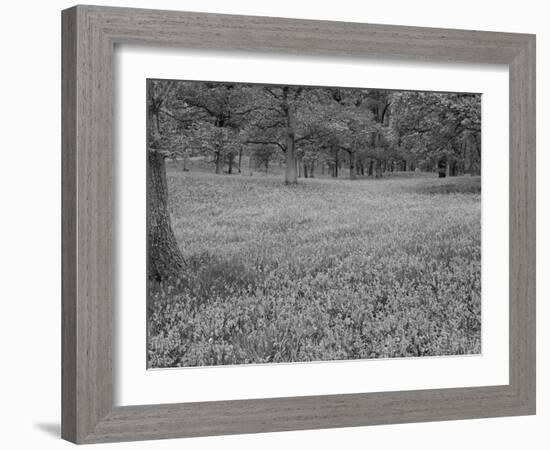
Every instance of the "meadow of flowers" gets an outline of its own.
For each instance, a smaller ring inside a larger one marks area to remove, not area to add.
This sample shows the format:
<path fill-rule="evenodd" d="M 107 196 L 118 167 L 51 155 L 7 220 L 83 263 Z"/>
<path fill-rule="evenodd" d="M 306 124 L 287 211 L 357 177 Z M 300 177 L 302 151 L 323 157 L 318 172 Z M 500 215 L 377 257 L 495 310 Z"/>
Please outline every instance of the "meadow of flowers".
<path fill-rule="evenodd" d="M 148 363 L 150 367 L 164 367 L 445 355 L 473 354 L 481 351 L 480 177 L 455 177 L 440 179 L 426 175 L 356 180 L 300 179 L 298 186 L 283 186 L 280 177 L 225 175 L 168 170 L 170 212 L 173 229 L 187 264 L 179 282 L 169 285 L 149 284 Z"/>

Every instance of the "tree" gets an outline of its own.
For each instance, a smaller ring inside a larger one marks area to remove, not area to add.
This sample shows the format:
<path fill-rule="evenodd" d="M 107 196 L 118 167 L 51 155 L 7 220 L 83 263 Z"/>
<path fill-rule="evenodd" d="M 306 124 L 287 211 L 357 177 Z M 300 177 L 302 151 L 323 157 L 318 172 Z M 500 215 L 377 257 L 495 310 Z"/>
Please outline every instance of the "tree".
<path fill-rule="evenodd" d="M 179 82 L 177 94 L 177 107 L 194 116 L 193 138 L 196 143 L 199 138 L 203 140 L 199 146 L 205 154 L 212 155 L 216 174 L 221 174 L 226 160 L 229 162 L 229 173 L 232 172 L 234 158 L 239 153 L 238 136 L 239 130 L 245 122 L 248 115 L 256 109 L 252 104 L 251 93 L 256 88 L 245 85 L 205 82 Z"/>
<path fill-rule="evenodd" d="M 252 152 L 253 160 L 257 168 L 263 168 L 263 169 L 267 175 L 269 171 L 269 166 L 272 161 L 276 160 L 279 150 L 275 146 L 271 145 L 255 145 Z"/>
<path fill-rule="evenodd" d="M 229 160 L 229 166 L 228 173 L 232 173 L 233 161 L 241 146 L 238 129 L 226 126 L 221 127 L 211 122 L 205 121 L 201 121 L 194 124 L 189 131 L 188 141 L 192 143 L 193 147 L 206 155 L 214 155 L 215 173 L 220 175 L 222 167 L 226 160 Z"/>
<path fill-rule="evenodd" d="M 159 148 L 185 160 L 188 155 L 202 155 L 214 164 L 216 173 L 222 173 L 227 164 L 227 173 L 240 172 L 242 156 L 248 154 L 250 168 L 253 160 L 268 171 L 270 162 L 277 158 L 276 151 L 285 159 L 285 184 L 295 184 L 299 176 L 312 177 L 317 165 L 323 173 L 326 165 L 332 168 L 332 175 L 337 177 L 342 165 L 349 165 L 349 179 L 355 179 L 359 173 L 379 177 L 384 173 L 417 168 L 434 171 L 443 166 L 442 174 L 480 173 L 480 96 L 473 94 L 450 94 L 423 92 L 401 92 L 367 89 L 245 85 L 232 83 L 194 82 L 175 82 L 176 88 L 168 90 L 169 95 L 160 96 L 155 121 L 161 137 Z M 157 89 L 164 87 L 173 82 L 162 82 Z"/>
<path fill-rule="evenodd" d="M 399 141 L 421 160 L 427 169 L 438 169 L 440 177 L 467 172 L 480 174 L 481 98 L 478 94 L 456 94 L 421 92 L 404 92 L 394 94 L 395 100 L 395 113 L 392 119 L 392 126 Z"/>
<path fill-rule="evenodd" d="M 329 113 L 324 123 L 324 136 L 330 136 L 331 150 L 335 158 L 335 176 L 337 176 L 340 149 L 347 154 L 349 169 L 349 178 L 354 181 L 357 176 L 358 154 L 364 155 L 369 143 L 369 137 L 373 132 L 375 124 L 372 118 L 372 113 L 363 103 L 364 95 L 363 90 L 334 88 L 331 92 L 331 101 L 328 106 Z"/>
<path fill-rule="evenodd" d="M 147 229 L 148 241 L 148 257 L 147 266 L 148 278 L 160 282 L 179 275 L 185 264 L 184 259 L 173 233 L 167 204 L 168 194 L 166 175 L 165 158 L 171 154 L 166 148 L 161 123 L 161 111 L 166 100 L 175 87 L 175 82 L 162 82 L 155 80 L 149 80 L 147 86 L 147 178 L 147 208 L 148 225 Z"/>
<path fill-rule="evenodd" d="M 285 154 L 285 184 L 297 184 L 297 158 L 300 145 L 314 136 L 320 129 L 320 117 L 323 113 L 322 105 L 318 101 L 316 89 L 290 86 L 265 86 L 258 92 L 255 110 L 257 112 L 248 129 L 248 144 L 272 145 L 277 147 Z"/>
<path fill-rule="evenodd" d="M 376 178 L 382 177 L 382 173 L 386 171 L 390 148 L 391 149 L 389 135 L 391 134 L 390 123 L 390 109 L 392 102 L 392 92 L 381 90 L 364 90 L 364 94 L 361 100 L 362 104 L 371 111 L 374 122 L 372 130 L 369 155 L 374 161 L 374 174 Z"/>

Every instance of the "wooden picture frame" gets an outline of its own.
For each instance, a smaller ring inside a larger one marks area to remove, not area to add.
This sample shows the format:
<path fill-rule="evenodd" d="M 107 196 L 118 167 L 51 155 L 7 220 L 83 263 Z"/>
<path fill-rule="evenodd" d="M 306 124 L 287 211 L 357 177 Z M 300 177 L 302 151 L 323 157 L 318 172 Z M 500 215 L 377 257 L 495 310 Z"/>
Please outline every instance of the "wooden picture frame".
<path fill-rule="evenodd" d="M 62 438 L 77 443 L 87 443 L 279 431 L 535 414 L 535 39 L 533 35 L 258 17 L 88 6 L 76 6 L 62 12 L 62 179 Z M 496 386 L 189 403 L 113 407 L 113 322 L 114 268 L 112 256 L 113 232 L 113 55 L 115 43 L 135 43 L 184 48 L 276 52 L 337 57 L 381 57 L 413 60 L 494 64 L 506 64 L 509 68 L 510 104 L 510 175 L 509 384 Z"/>

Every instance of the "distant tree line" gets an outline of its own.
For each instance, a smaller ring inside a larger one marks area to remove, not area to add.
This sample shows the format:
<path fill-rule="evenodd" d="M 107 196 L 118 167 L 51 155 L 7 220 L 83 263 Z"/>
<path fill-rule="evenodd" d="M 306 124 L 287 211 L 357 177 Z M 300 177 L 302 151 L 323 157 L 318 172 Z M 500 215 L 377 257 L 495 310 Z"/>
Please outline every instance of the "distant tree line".
<path fill-rule="evenodd" d="M 481 169 L 481 96 L 477 94 L 395 91 L 352 88 L 285 86 L 208 82 L 159 80 L 147 80 L 148 195 L 148 276 L 159 281 L 180 272 L 185 263 L 172 232 L 167 207 L 167 192 L 165 162 L 166 157 L 186 159 L 192 156 L 201 156 L 211 163 L 216 174 L 241 172 L 243 156 L 247 156 L 250 164 L 267 170 L 274 161 L 284 164 L 284 183 L 295 184 L 299 176 L 307 178 L 323 172 L 337 178 L 342 170 L 346 170 L 352 180 L 360 176 L 382 177 L 384 173 L 416 170 L 437 172 L 440 177 L 471 173 L 479 176 Z"/>
<path fill-rule="evenodd" d="M 442 176 L 480 173 L 481 123 L 480 95 L 424 92 L 407 92 L 366 89 L 252 85 L 204 82 L 188 82 L 149 80 L 150 106 L 161 138 L 160 146 L 172 156 L 184 158 L 201 155 L 210 160 L 216 173 L 240 171 L 243 155 L 247 155 L 257 166 L 269 167 L 270 162 L 285 161 L 285 183 L 296 184 L 298 175 L 315 176 L 316 170 L 325 170 L 335 176 L 345 166 L 351 179 L 359 175 L 379 177 L 385 172 L 419 170 L 440 172 Z"/>

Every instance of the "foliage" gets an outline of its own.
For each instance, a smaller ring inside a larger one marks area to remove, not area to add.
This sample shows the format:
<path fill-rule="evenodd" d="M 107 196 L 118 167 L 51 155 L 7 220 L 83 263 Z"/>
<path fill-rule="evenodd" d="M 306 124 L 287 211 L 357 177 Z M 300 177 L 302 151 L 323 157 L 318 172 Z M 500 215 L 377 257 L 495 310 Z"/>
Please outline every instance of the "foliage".
<path fill-rule="evenodd" d="M 419 165 L 423 170 L 434 171 L 441 164 L 450 166 L 449 175 L 465 173 L 479 174 L 481 167 L 481 95 L 474 94 L 392 91 L 368 89 L 306 87 L 186 81 L 173 81 L 151 80 L 151 92 L 165 97 L 158 107 L 157 120 L 163 146 L 171 156 L 203 155 L 214 164 L 216 173 L 222 173 L 224 165 L 231 165 L 236 155 L 255 156 L 258 165 L 268 166 L 271 161 L 285 157 L 287 166 L 294 166 L 302 161 L 313 169 L 318 164 L 341 165 L 343 160 L 350 169 L 350 178 L 355 178 L 354 170 L 367 164 L 375 164 L 375 176 L 380 177 L 384 171 L 392 170 L 396 162 L 401 163 L 403 170 L 412 170 Z"/>
<path fill-rule="evenodd" d="M 406 147 L 414 154 L 421 158 L 434 161 L 442 159 L 449 161 L 459 161 L 464 165 L 466 161 L 465 147 L 475 147 L 475 155 L 470 155 L 470 166 L 475 158 L 475 164 L 480 165 L 481 101 L 480 94 L 454 94 L 415 92 L 400 92 L 394 94 L 392 125 L 392 137 L 395 144 L 400 148 Z"/>

